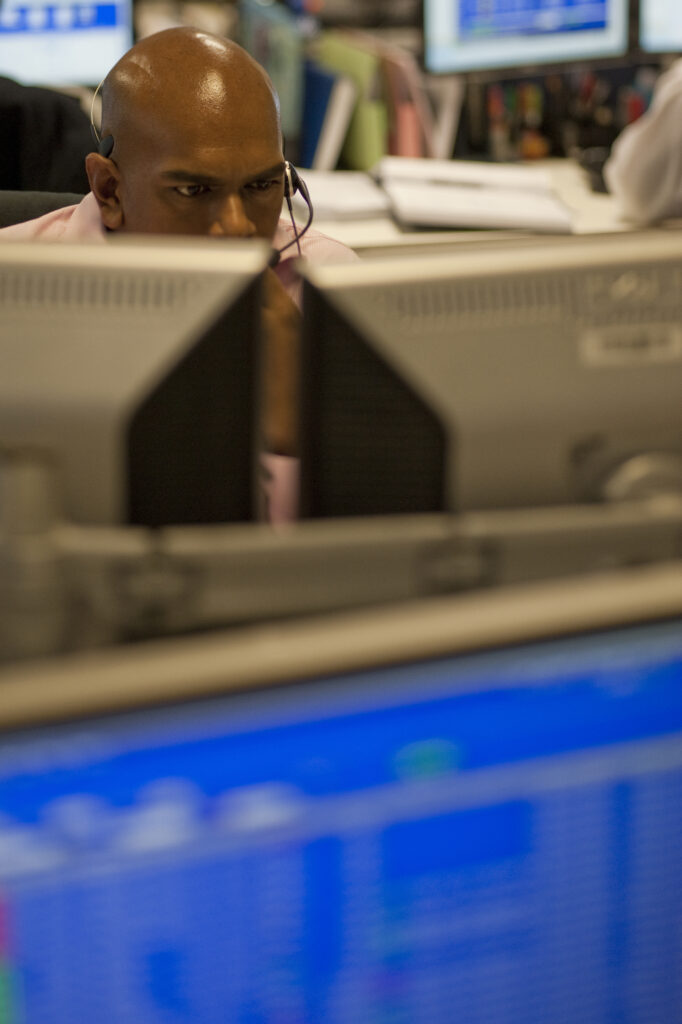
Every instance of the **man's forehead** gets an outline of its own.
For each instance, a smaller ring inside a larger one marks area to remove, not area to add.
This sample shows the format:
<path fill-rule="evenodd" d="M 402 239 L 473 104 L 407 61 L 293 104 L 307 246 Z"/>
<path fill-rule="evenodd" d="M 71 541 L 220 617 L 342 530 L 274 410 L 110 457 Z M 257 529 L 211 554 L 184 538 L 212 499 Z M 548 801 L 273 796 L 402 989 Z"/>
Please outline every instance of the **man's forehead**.
<path fill-rule="evenodd" d="M 220 132 L 171 134 L 158 140 L 158 146 L 152 140 L 147 152 L 148 165 L 159 175 L 167 176 L 174 174 L 178 177 L 220 181 L 240 181 L 271 173 L 281 173 L 284 165 L 284 158 L 279 134 L 270 131 L 230 132 L 223 127 Z"/>
<path fill-rule="evenodd" d="M 281 152 L 281 130 L 276 116 L 266 111 L 250 107 L 248 103 L 213 104 L 205 103 L 179 105 L 173 108 L 149 107 L 146 117 L 136 116 L 127 119 L 127 123 L 137 142 L 149 152 L 161 155 L 179 154 L 209 161 L 228 158 L 232 160 L 241 154 L 245 159 L 274 163 L 273 155 Z"/>
<path fill-rule="evenodd" d="M 247 96 L 233 95 L 221 90 L 218 75 L 204 77 L 202 94 L 187 90 L 178 94 L 175 102 L 169 103 L 166 96 L 163 102 L 149 104 L 142 118 L 134 117 L 139 126 L 161 137 L 182 139 L 184 144 L 200 144 L 221 146 L 238 145 L 263 145 L 280 144 L 280 127 L 276 109 L 272 103 L 258 99 L 252 94 Z"/>

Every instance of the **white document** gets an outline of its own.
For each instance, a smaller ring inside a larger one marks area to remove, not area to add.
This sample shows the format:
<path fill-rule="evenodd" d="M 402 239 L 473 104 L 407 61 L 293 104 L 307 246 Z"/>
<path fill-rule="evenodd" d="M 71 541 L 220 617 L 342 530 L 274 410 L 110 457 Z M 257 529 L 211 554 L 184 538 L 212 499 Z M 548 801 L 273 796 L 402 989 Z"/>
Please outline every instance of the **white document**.
<path fill-rule="evenodd" d="M 316 218 L 331 220 L 347 218 L 354 219 L 362 219 L 390 213 L 390 202 L 384 190 L 364 171 L 324 171 L 299 169 L 300 175 L 307 185 Z M 308 207 L 297 193 L 293 200 L 295 213 L 299 216 L 306 216 Z"/>
<path fill-rule="evenodd" d="M 537 192 L 552 193 L 553 185 L 550 174 L 542 168 L 500 163 L 460 160 L 445 160 L 386 156 L 372 170 L 372 175 L 384 184 L 399 181 L 417 181 L 422 183 L 466 185 Z"/>
<path fill-rule="evenodd" d="M 556 233 L 570 233 L 573 229 L 573 215 L 569 208 L 551 194 L 526 190 L 421 182 L 392 180 L 385 182 L 384 187 L 390 200 L 393 214 L 404 225 L 447 228 L 512 229 Z"/>

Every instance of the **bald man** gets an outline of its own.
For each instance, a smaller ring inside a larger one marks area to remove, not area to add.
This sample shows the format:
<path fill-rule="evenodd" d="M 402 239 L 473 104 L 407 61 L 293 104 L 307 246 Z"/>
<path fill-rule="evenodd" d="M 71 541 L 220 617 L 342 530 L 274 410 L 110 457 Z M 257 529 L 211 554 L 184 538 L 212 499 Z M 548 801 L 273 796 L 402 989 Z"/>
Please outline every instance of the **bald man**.
<path fill-rule="evenodd" d="M 190 28 L 172 28 L 142 39 L 120 59 L 102 83 L 101 151 L 87 155 L 86 168 L 91 191 L 79 204 L 0 231 L 0 239 L 25 238 L 68 241 L 106 239 L 108 232 L 150 233 L 267 239 L 282 254 L 275 268 L 267 271 L 264 316 L 267 342 L 265 394 L 266 421 L 264 427 L 267 446 L 273 452 L 290 454 L 296 450 L 295 372 L 301 286 L 292 265 L 298 254 L 293 226 L 281 217 L 285 178 L 285 163 L 277 97 L 265 71 L 237 43 Z M 300 241 L 302 256 L 318 261 L 346 261 L 358 258 L 347 247 L 310 229 Z"/>

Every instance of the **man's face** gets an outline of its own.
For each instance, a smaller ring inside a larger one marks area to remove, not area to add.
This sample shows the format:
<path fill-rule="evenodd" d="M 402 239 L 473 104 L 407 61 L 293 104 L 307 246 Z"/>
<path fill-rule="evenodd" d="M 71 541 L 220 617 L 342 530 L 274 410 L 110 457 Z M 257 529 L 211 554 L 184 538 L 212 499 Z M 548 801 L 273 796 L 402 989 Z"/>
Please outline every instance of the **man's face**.
<path fill-rule="evenodd" d="M 148 116 L 136 130 L 127 129 L 120 142 L 116 139 L 112 157 L 119 170 L 118 194 L 121 217 L 120 224 L 106 225 L 127 232 L 236 237 L 257 237 L 271 241 L 280 215 L 284 188 L 284 162 L 275 108 L 267 94 L 251 91 L 237 103 L 224 101 L 218 88 L 217 94 L 191 109 L 174 109 L 171 117 Z"/>

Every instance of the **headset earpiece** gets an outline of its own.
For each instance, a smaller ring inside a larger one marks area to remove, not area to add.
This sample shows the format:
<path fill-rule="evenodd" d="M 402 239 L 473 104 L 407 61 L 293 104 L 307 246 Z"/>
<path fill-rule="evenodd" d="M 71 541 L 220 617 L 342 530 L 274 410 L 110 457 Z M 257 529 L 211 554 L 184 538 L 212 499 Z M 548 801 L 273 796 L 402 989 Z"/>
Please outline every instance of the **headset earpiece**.
<path fill-rule="evenodd" d="M 291 199 L 296 192 L 300 190 L 301 180 L 296 169 L 289 161 L 285 161 L 284 193 L 285 199 Z"/>
<path fill-rule="evenodd" d="M 284 198 L 287 204 L 295 238 L 279 249 L 273 251 L 269 265 L 273 267 L 278 264 L 281 254 L 293 245 L 297 247 L 299 256 L 302 255 L 300 240 L 310 227 L 313 217 L 313 209 L 308 190 L 304 182 L 299 176 L 297 170 L 285 159 L 284 170 Z M 300 193 L 308 208 L 308 217 L 305 226 L 300 231 L 295 221 L 292 200 L 296 192 Z"/>
<path fill-rule="evenodd" d="M 110 156 L 114 146 L 114 139 L 112 135 L 108 135 L 99 140 L 97 153 L 107 158 Z"/>

